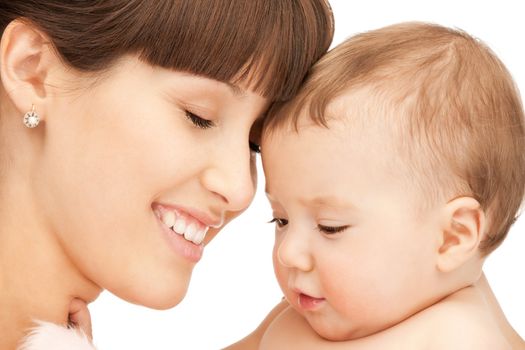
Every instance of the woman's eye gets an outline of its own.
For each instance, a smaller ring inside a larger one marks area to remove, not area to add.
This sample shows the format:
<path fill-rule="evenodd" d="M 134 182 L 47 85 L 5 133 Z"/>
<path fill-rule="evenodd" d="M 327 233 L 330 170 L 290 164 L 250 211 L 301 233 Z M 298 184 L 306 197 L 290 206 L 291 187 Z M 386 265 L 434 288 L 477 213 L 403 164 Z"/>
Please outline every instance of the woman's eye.
<path fill-rule="evenodd" d="M 257 144 L 251 141 L 249 141 L 249 146 L 251 151 L 259 154 L 260 153 L 261 153 L 260 145 Z"/>
<path fill-rule="evenodd" d="M 350 227 L 349 225 L 341 226 L 330 226 L 318 225 L 317 227 L 320 232 L 328 235 L 333 234 L 339 233 L 344 231 Z"/>
<path fill-rule="evenodd" d="M 286 226 L 288 224 L 288 220 L 280 218 L 274 218 L 268 223 L 275 223 L 278 228 L 280 228 Z"/>
<path fill-rule="evenodd" d="M 186 111 L 185 110 L 185 114 L 188 119 L 197 127 L 201 129 L 208 129 L 214 126 L 215 126 L 214 122 L 200 117 L 192 112 Z"/>

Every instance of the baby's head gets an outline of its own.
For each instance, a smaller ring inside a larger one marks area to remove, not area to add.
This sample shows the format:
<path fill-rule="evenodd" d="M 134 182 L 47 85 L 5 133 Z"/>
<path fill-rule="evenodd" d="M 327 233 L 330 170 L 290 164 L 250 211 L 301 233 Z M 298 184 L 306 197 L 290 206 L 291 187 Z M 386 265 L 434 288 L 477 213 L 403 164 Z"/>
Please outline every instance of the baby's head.
<path fill-rule="evenodd" d="M 287 104 L 273 107 L 263 130 L 262 149 L 268 196 L 272 204 L 276 226 L 274 265 L 279 283 L 291 305 L 302 314 L 320 335 L 331 340 L 354 339 L 386 329 L 477 280 L 485 257 L 501 243 L 515 219 L 523 199 L 525 187 L 525 132 L 523 111 L 518 91 L 505 67 L 486 46 L 463 32 L 428 24 L 407 22 L 355 36 L 331 51 L 315 66 L 299 95 Z"/>

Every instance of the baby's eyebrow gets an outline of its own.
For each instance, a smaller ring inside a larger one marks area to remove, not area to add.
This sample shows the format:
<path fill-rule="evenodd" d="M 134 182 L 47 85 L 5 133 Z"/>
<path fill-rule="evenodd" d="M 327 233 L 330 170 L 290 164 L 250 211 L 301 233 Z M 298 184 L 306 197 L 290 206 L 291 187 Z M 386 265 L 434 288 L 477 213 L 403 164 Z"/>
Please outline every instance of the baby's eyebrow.
<path fill-rule="evenodd" d="M 309 198 L 305 198 L 299 199 L 299 203 L 305 206 L 316 207 L 332 207 L 340 209 L 344 209 L 355 210 L 356 206 L 349 201 L 345 199 L 338 196 L 332 195 L 322 195 Z M 265 192 L 267 199 L 272 203 L 276 202 L 268 190 L 267 188 Z"/>
<path fill-rule="evenodd" d="M 323 195 L 317 196 L 311 198 L 307 198 L 300 201 L 303 204 L 309 206 L 314 206 L 319 207 L 324 206 L 341 208 L 350 209 L 355 209 L 356 207 L 352 203 L 345 199 L 339 196 L 331 195 Z"/>

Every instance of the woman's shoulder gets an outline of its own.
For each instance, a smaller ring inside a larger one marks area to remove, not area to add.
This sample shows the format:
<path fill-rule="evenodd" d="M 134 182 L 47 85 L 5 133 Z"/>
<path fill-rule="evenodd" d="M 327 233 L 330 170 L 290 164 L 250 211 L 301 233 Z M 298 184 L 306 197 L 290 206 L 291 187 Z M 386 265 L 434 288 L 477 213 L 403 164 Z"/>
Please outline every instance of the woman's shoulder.
<path fill-rule="evenodd" d="M 18 350 L 47 350 L 51 349 L 56 350 L 68 350 L 72 349 L 79 350 L 96 350 L 96 349 L 87 336 L 81 331 L 77 329 L 72 329 L 46 322 L 42 322 L 38 321 L 36 327 L 32 329 L 28 335 L 23 341 Z"/>

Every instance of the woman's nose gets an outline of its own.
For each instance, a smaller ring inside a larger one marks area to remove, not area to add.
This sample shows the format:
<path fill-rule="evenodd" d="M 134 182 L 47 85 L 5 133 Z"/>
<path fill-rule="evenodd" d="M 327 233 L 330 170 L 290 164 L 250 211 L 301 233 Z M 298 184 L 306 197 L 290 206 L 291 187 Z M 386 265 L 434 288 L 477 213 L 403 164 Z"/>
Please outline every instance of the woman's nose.
<path fill-rule="evenodd" d="M 308 239 L 302 232 L 295 230 L 291 227 L 285 232 L 281 233 L 284 237 L 276 240 L 277 248 L 277 257 L 280 264 L 288 268 L 293 268 L 307 272 L 313 270 L 313 260 L 309 250 L 309 244 Z"/>
<path fill-rule="evenodd" d="M 213 156 L 212 166 L 207 168 L 202 177 L 202 183 L 205 188 L 219 198 L 225 205 L 227 211 L 241 211 L 247 208 L 253 198 L 255 193 L 256 179 L 255 168 L 253 165 L 253 160 L 248 147 L 248 140 L 245 146 L 234 149 L 225 150 L 219 155 Z"/>

